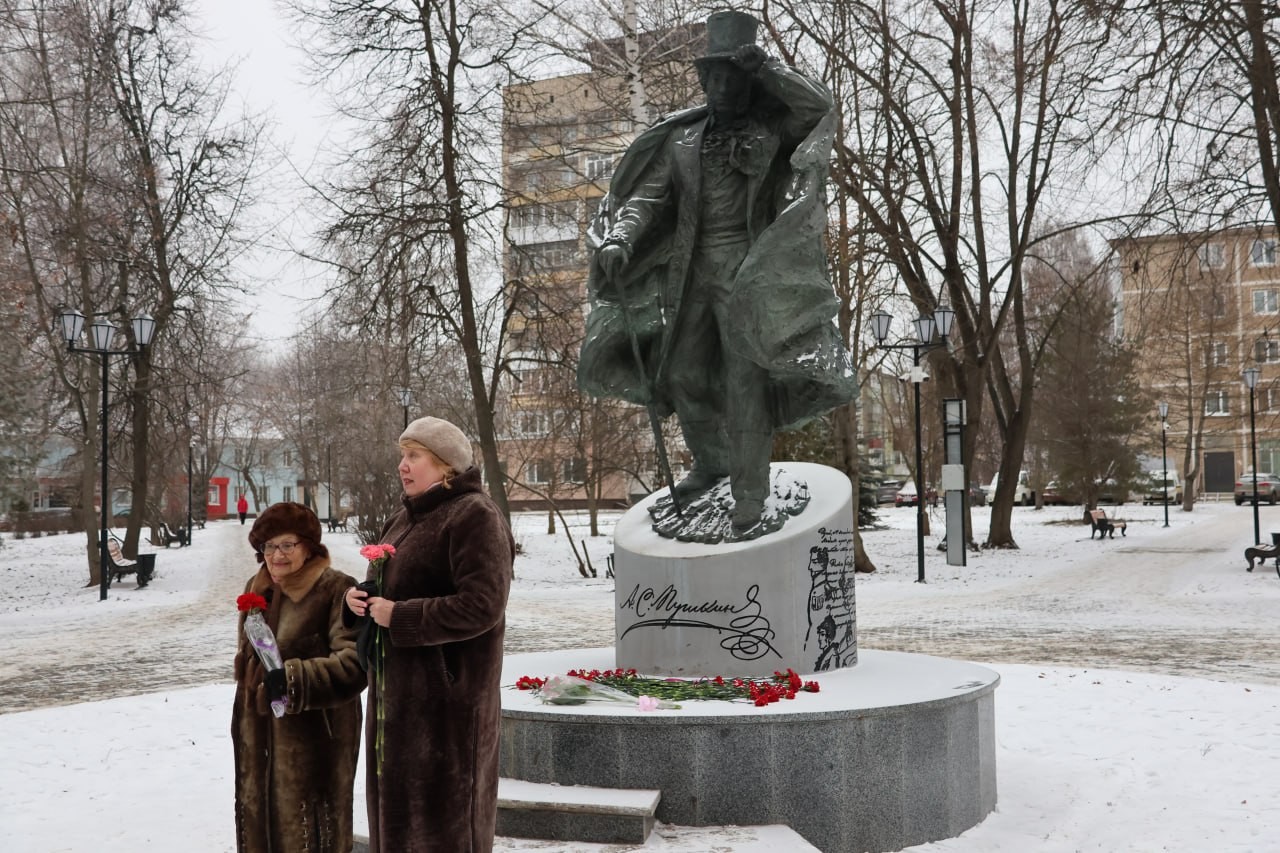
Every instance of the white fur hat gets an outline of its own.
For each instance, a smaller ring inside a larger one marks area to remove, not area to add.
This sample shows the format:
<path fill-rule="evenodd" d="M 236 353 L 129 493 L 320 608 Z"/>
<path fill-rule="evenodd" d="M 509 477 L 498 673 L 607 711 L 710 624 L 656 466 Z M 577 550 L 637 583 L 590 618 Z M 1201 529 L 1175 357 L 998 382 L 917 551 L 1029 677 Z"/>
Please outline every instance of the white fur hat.
<path fill-rule="evenodd" d="M 427 416 L 412 421 L 400 436 L 400 443 L 411 440 L 423 445 L 457 473 L 465 472 L 474 463 L 471 443 L 460 429 L 447 421 L 438 418 Z"/>

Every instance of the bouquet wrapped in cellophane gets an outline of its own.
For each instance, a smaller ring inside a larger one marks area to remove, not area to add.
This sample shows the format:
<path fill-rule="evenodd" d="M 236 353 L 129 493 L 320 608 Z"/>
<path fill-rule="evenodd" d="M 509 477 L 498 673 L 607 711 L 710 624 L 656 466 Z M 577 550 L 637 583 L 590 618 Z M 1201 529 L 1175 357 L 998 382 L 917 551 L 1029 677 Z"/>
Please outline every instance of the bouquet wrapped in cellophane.
<path fill-rule="evenodd" d="M 265 620 L 264 613 L 268 605 L 264 597 L 255 593 L 244 593 L 237 598 L 237 606 L 240 611 L 245 613 L 244 632 L 253 647 L 265 670 L 269 673 L 283 669 L 283 663 L 275 636 Z M 275 717 L 280 718 L 285 714 L 288 703 L 287 696 L 270 700 L 270 707 Z"/>
<path fill-rule="evenodd" d="M 645 711 L 662 709 L 667 710 L 679 710 L 680 705 L 648 696 L 635 696 L 613 687 L 570 675 L 553 675 L 545 680 L 537 690 L 540 699 L 545 703 L 561 705 L 579 705 L 589 703 L 607 703 L 625 705 Z"/>

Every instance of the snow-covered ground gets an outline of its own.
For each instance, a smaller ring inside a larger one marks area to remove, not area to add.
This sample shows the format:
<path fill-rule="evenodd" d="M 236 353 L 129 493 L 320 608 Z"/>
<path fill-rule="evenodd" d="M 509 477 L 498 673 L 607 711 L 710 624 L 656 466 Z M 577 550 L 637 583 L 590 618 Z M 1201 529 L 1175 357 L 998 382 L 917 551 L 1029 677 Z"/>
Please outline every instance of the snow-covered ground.
<path fill-rule="evenodd" d="M 1015 510 L 1014 531 L 1021 550 L 971 553 L 966 567 L 950 567 L 935 547 L 944 522 L 938 513 L 926 543 L 926 584 L 918 584 L 913 509 L 882 509 L 883 528 L 862 534 L 879 571 L 857 577 L 859 646 L 913 651 L 978 661 L 1001 673 L 996 703 L 999 802 L 995 813 L 959 838 L 916 847 L 911 851 L 1271 851 L 1280 837 L 1280 740 L 1272 731 L 1280 709 L 1280 643 L 1275 639 L 1280 583 L 1273 564 L 1246 573 L 1242 550 L 1253 538 L 1251 508 L 1202 503 L 1190 515 L 1173 508 L 1165 529 L 1162 508 L 1126 506 L 1107 510 L 1130 521 L 1126 537 L 1093 541 L 1076 508 Z M 156 580 L 142 591 L 130 580 L 113 587 L 105 603 L 86 582 L 83 536 L 5 539 L 0 549 L 0 581 L 8 592 L 0 617 L 0 640 L 8 651 L 0 670 L 0 803 L 2 849 L 19 852 L 233 851 L 229 727 L 236 596 L 253 567 L 246 529 L 233 521 L 211 523 L 190 548 L 159 551 Z M 585 537 L 585 518 L 573 516 L 574 541 L 588 551 L 600 577 L 581 578 L 563 531 L 549 536 L 544 513 L 515 519 L 521 554 L 509 609 L 508 648 L 514 652 L 602 646 L 612 643 L 612 581 L 604 579 L 610 517 L 600 538 Z M 644 849 L 686 853 L 782 849 L 763 831 L 661 828 Z M 337 565 L 355 576 L 364 574 L 355 537 L 340 532 L 325 536 Z M 499 850 L 620 851 L 633 848 L 501 840 Z M 1262 539 L 1280 528 L 1280 508 L 1260 508 Z M 985 532 L 986 510 L 976 510 L 976 529 Z"/>

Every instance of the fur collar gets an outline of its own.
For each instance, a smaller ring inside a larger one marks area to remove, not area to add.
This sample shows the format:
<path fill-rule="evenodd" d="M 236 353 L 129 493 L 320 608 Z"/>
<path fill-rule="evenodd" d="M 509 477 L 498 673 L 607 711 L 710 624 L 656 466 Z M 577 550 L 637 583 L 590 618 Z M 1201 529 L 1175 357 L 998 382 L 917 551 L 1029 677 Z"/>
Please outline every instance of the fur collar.
<path fill-rule="evenodd" d="M 265 564 L 261 566 L 252 583 L 252 591 L 261 594 L 274 586 L 279 588 L 292 602 L 297 603 L 309 593 L 325 570 L 329 568 L 330 562 L 328 557 L 315 556 L 310 559 L 295 573 L 285 578 L 278 584 L 274 583 Z"/>
<path fill-rule="evenodd" d="M 431 487 L 423 493 L 412 497 L 402 494 L 402 503 L 411 517 L 421 516 L 447 501 L 461 495 L 477 492 L 484 493 L 479 467 L 474 465 L 466 471 L 452 478 L 447 488 L 442 484 Z"/>

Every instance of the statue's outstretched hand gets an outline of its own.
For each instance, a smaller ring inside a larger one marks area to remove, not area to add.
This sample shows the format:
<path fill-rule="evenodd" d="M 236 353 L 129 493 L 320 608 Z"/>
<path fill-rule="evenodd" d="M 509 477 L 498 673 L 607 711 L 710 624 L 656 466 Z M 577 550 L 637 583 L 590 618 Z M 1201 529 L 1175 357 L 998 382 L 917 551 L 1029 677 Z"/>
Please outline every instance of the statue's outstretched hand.
<path fill-rule="evenodd" d="M 610 243 L 603 246 L 598 252 L 597 259 L 606 280 L 612 283 L 616 283 L 629 258 L 627 249 L 623 245 L 616 243 Z"/>
<path fill-rule="evenodd" d="M 763 48 L 755 43 L 742 45 L 735 51 L 734 62 L 750 74 L 756 72 L 763 64 L 767 56 Z"/>

